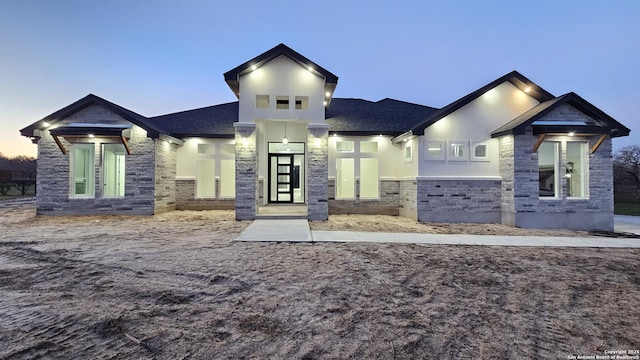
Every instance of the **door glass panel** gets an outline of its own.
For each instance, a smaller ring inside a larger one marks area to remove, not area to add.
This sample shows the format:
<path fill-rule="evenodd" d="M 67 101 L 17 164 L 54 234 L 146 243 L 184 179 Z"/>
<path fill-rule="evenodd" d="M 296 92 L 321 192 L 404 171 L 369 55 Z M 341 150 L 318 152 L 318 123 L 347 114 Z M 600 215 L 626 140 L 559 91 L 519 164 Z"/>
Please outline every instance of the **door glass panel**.
<path fill-rule="evenodd" d="M 278 178 L 278 182 L 287 182 L 288 184 L 290 176 L 288 175 L 279 175 Z"/>
<path fill-rule="evenodd" d="M 290 159 L 289 157 L 281 156 L 283 157 L 278 157 L 278 164 L 290 164 Z"/>
<path fill-rule="evenodd" d="M 279 166 L 278 167 L 278 172 L 281 173 L 289 173 L 289 168 L 291 167 L 287 166 L 283 166 L 281 165 Z"/>
<path fill-rule="evenodd" d="M 278 201 L 283 202 L 287 202 L 291 201 L 291 197 L 290 194 L 286 193 L 281 193 L 279 194 L 278 195 Z"/>

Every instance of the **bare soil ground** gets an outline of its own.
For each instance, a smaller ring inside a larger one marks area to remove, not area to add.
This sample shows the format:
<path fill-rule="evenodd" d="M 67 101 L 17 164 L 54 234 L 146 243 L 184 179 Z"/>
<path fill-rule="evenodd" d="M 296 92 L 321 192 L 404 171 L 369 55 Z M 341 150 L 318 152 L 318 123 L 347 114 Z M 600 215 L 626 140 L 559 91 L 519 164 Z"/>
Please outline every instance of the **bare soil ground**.
<path fill-rule="evenodd" d="M 565 358 L 569 355 L 604 355 L 605 350 L 640 349 L 640 251 L 631 249 L 521 248 L 472 246 L 429 246 L 396 244 L 276 243 L 241 243 L 232 241 L 250 222 L 236 222 L 231 211 L 178 211 L 151 217 L 39 217 L 31 204 L 0 205 L 0 359 L 62 358 L 123 359 L 360 358 L 399 359 L 434 358 Z M 372 219 L 382 231 L 396 231 L 404 218 Z M 338 228 L 343 217 L 335 217 L 328 223 L 313 226 Z M 359 225 L 343 220 L 353 230 L 362 225 L 371 232 L 373 224 Z M 479 227 L 456 225 L 473 234 Z"/>

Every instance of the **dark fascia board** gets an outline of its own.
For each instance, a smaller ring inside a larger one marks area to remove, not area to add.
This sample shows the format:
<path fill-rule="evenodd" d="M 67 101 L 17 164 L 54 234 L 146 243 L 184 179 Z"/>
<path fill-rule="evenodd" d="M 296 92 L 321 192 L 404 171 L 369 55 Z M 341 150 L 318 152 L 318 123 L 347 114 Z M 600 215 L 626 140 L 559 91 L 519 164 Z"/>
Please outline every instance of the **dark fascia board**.
<path fill-rule="evenodd" d="M 224 79 L 235 95 L 239 98 L 239 77 L 251 71 L 251 67 L 255 65 L 258 68 L 269 62 L 279 56 L 284 55 L 288 57 L 306 68 L 311 67 L 313 72 L 317 75 L 325 78 L 325 90 L 333 94 L 339 78 L 335 75 L 284 44 L 282 43 L 254 58 L 224 73 Z"/>
<path fill-rule="evenodd" d="M 594 134 L 611 134 L 611 130 L 614 128 L 608 127 L 597 126 L 587 125 L 586 126 L 580 125 L 533 125 L 533 135 L 548 134 L 565 134 L 573 132 L 577 135 Z"/>
<path fill-rule="evenodd" d="M 529 87 L 527 94 L 533 97 L 540 102 L 544 102 L 554 98 L 554 96 L 515 70 L 507 74 L 478 89 L 446 106 L 423 122 L 411 129 L 414 134 L 421 134 L 425 129 L 441 119 L 456 111 L 482 95 L 493 88 L 507 81 L 508 81 L 524 92 Z"/>
<path fill-rule="evenodd" d="M 50 134 L 58 136 L 85 136 L 91 134 L 98 136 L 121 136 L 124 129 L 125 131 L 128 127 L 113 128 L 109 128 L 86 126 L 88 127 L 61 127 L 50 130 Z"/>
<path fill-rule="evenodd" d="M 201 134 L 191 133 L 171 133 L 171 135 L 175 137 L 180 139 L 193 138 L 210 138 L 227 139 L 231 139 L 235 138 L 235 134 L 205 134 L 199 133 Z"/>
<path fill-rule="evenodd" d="M 524 134 L 526 127 L 555 109 L 564 104 L 570 105 L 587 115 L 607 125 L 599 127 L 605 131 L 610 131 L 610 135 L 614 137 L 629 136 L 630 130 L 607 114 L 575 93 L 571 92 L 546 102 L 542 103 L 493 132 L 490 136 L 495 137 L 512 134 Z M 576 128 L 585 128 L 578 125 L 571 131 L 581 131 Z"/>
<path fill-rule="evenodd" d="M 23 136 L 32 137 L 34 130 L 44 128 L 43 122 L 47 122 L 52 125 L 92 105 L 97 105 L 105 108 L 120 116 L 124 119 L 146 130 L 149 137 L 156 138 L 161 134 L 168 133 L 157 126 L 153 126 L 147 122 L 147 119 L 143 116 L 125 108 L 108 101 L 93 94 L 89 94 L 83 98 L 51 114 L 21 130 L 20 131 Z"/>
<path fill-rule="evenodd" d="M 333 131 L 329 130 L 329 136 L 335 136 L 333 135 L 340 136 L 377 136 L 379 135 L 396 137 L 404 133 L 402 132 L 394 132 L 384 131 L 380 132 L 370 131 Z"/>

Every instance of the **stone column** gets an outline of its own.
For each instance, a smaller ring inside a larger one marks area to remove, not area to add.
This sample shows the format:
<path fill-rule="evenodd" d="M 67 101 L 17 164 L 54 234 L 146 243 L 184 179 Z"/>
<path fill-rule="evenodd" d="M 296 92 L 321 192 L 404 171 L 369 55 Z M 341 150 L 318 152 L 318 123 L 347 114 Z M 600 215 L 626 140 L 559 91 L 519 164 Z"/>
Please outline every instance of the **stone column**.
<path fill-rule="evenodd" d="M 307 155 L 307 191 L 308 219 L 312 221 L 324 221 L 328 220 L 328 130 L 329 126 L 326 124 L 308 124 Z"/>
<path fill-rule="evenodd" d="M 258 205 L 257 187 L 258 177 L 258 172 L 257 135 L 255 123 L 250 123 L 234 122 L 235 134 L 235 160 L 236 182 L 235 190 L 236 194 L 235 201 L 236 220 L 250 220 L 255 219 Z"/>

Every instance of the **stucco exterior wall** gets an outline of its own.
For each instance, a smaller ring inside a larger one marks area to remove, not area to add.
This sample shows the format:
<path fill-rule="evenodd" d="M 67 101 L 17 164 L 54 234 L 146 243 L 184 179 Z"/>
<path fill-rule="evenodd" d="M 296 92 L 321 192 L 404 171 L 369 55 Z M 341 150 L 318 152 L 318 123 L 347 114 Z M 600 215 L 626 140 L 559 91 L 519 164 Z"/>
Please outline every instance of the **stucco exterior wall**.
<path fill-rule="evenodd" d="M 465 176 L 492 177 L 499 176 L 499 164 L 500 152 L 498 140 L 491 138 L 490 133 L 540 103 L 535 99 L 508 82 L 504 82 L 426 129 L 419 142 L 421 158 L 419 172 L 419 176 Z M 443 160 L 429 160 L 426 155 L 426 143 L 430 141 L 442 142 L 444 146 L 446 155 Z M 488 159 L 484 160 L 474 161 L 471 156 L 471 146 L 476 143 L 487 143 Z M 466 144 L 467 153 L 464 161 L 452 160 L 450 147 L 453 142 Z"/>
<path fill-rule="evenodd" d="M 61 152 L 48 130 L 42 131 L 38 142 L 37 213 L 45 215 L 71 215 L 116 214 L 144 215 L 153 214 L 155 206 L 154 189 L 155 167 L 155 145 L 153 139 L 148 138 L 145 130 L 133 125 L 128 142 L 132 154 L 126 156 L 125 197 L 102 198 L 101 150 L 101 143 L 119 143 L 119 140 L 111 138 L 76 138 L 70 139 L 59 137 L 68 154 Z M 71 191 L 70 166 L 70 154 L 74 145 L 69 141 L 76 143 L 93 143 L 95 156 L 94 160 L 95 168 L 94 174 L 95 196 L 90 198 L 70 198 Z M 129 123 L 116 114 L 98 106 L 90 106 L 61 121 L 59 125 L 71 123 Z"/>
<path fill-rule="evenodd" d="M 240 77 L 240 87 L 239 122 L 252 122 L 258 119 L 287 120 L 307 120 L 314 123 L 324 123 L 324 87 L 325 83 L 324 79 L 314 74 L 296 62 L 283 55 L 251 72 Z M 270 95 L 269 108 L 265 109 L 256 109 L 256 95 Z M 309 96 L 308 110 L 301 110 L 295 109 L 295 96 Z M 289 100 L 289 109 L 276 109 L 276 96 L 287 96 Z"/>

